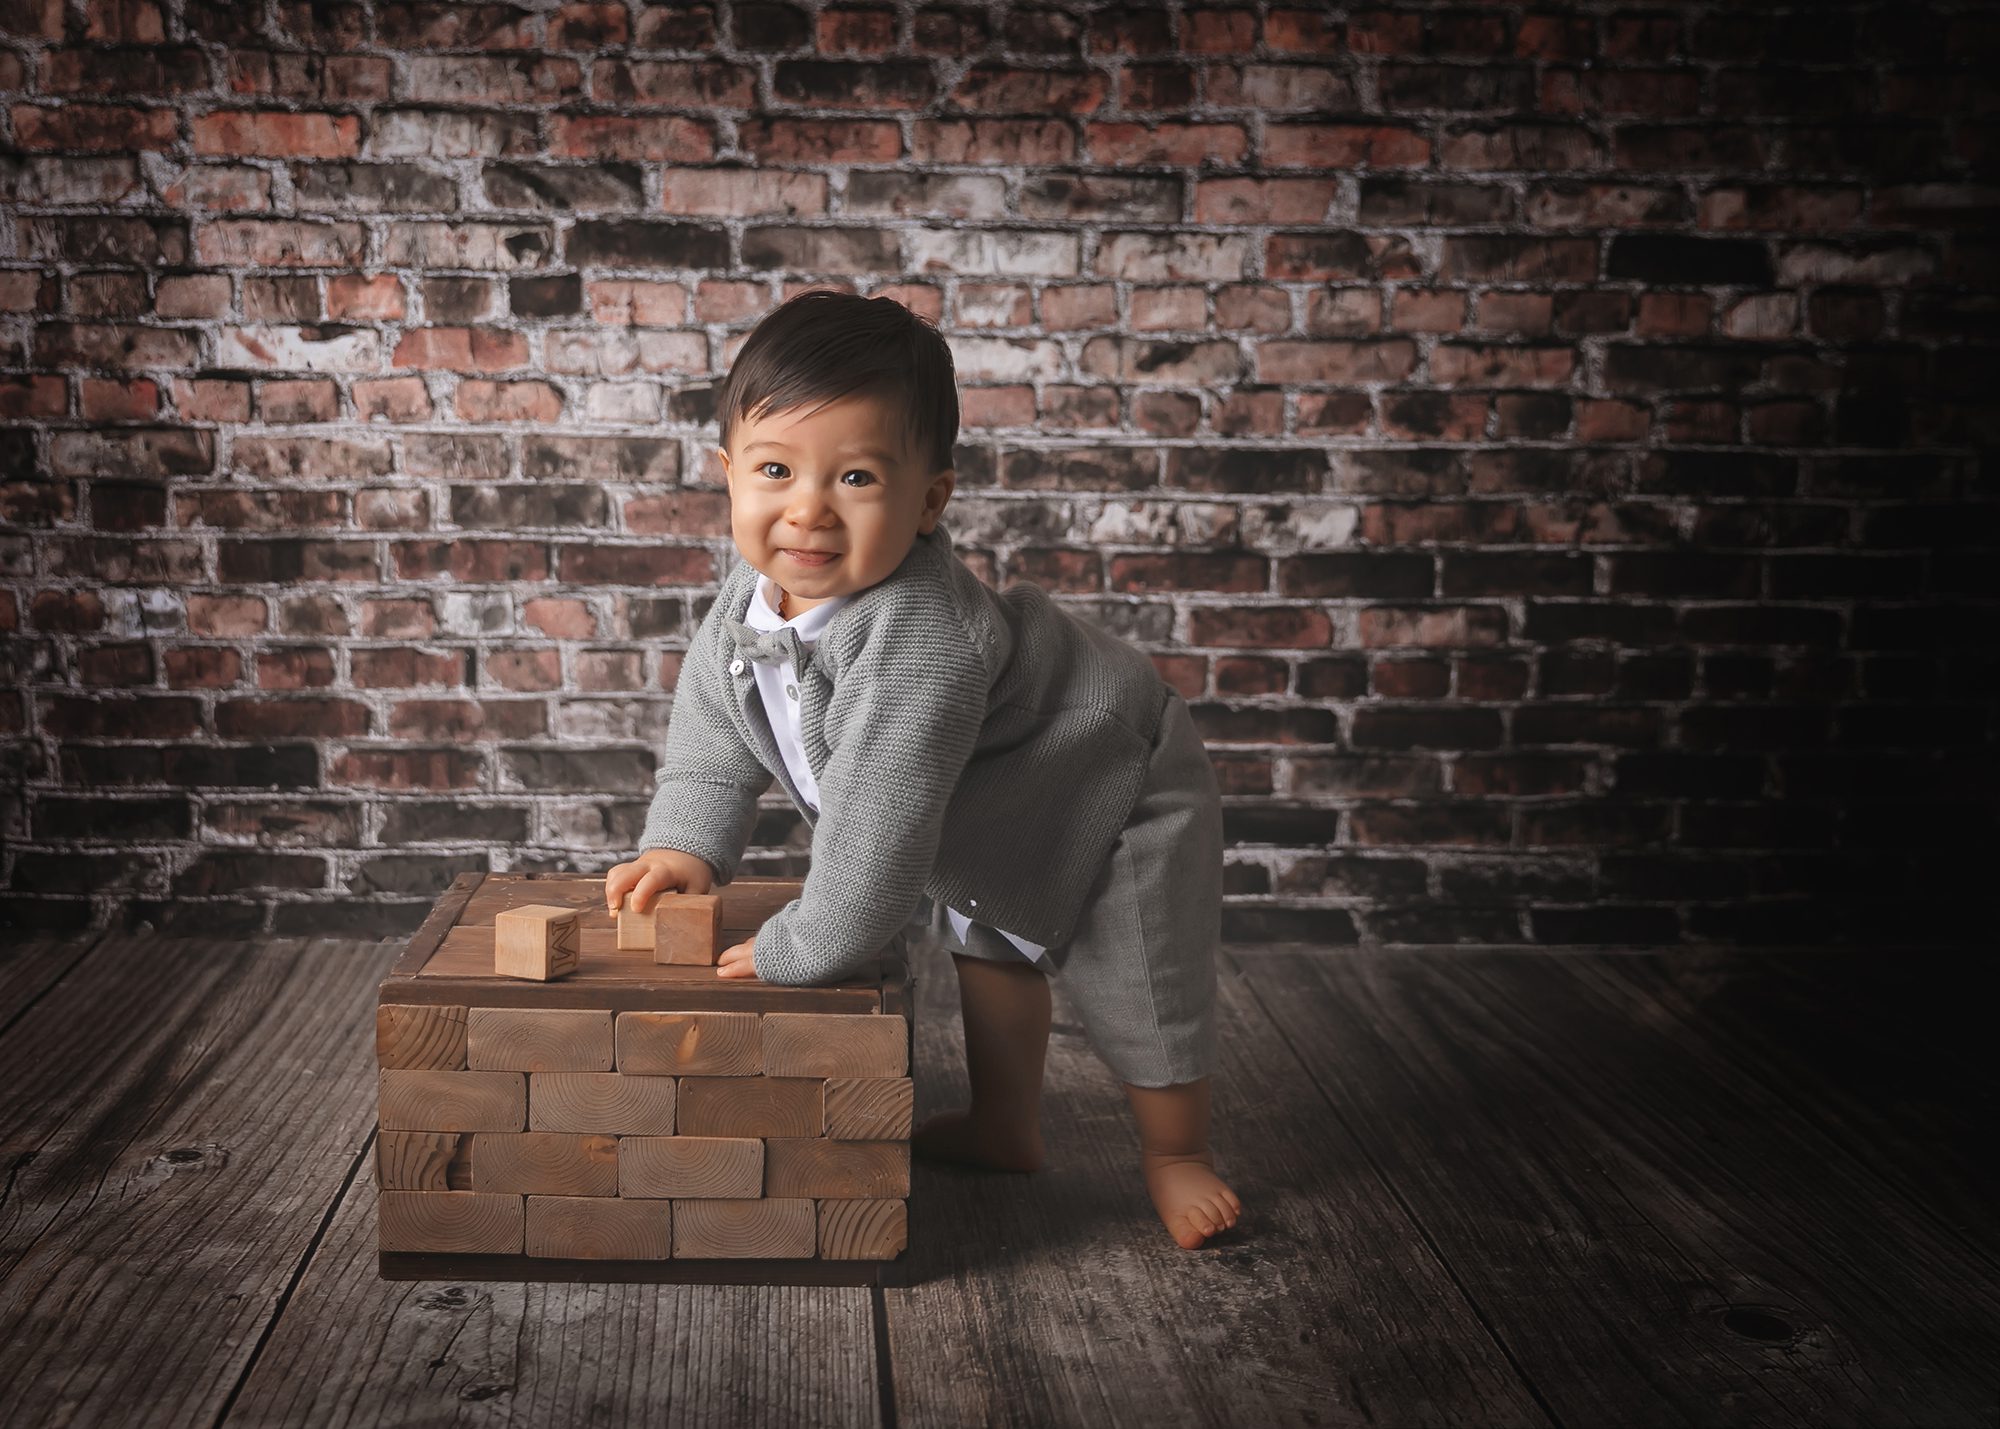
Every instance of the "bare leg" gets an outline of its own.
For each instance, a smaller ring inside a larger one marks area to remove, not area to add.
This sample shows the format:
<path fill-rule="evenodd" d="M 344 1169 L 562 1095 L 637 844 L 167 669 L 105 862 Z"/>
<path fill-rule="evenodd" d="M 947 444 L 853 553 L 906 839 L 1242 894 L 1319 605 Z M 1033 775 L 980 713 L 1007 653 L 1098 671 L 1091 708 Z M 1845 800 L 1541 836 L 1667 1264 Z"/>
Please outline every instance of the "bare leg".
<path fill-rule="evenodd" d="M 914 1131 L 913 1153 L 929 1159 L 1003 1170 L 1035 1171 L 1044 1165 L 1044 1147 L 1039 1124 L 1040 1097 L 1051 1018 L 1051 996 L 1047 976 L 1028 963 L 1010 964 L 954 954 L 960 989 L 971 1096 L 969 1108 L 935 1115 Z"/>
<path fill-rule="evenodd" d="M 1184 1248 L 1198 1248 L 1209 1237 L 1234 1225 L 1242 1209 L 1239 1199 L 1215 1173 L 1208 1140 L 1210 1117 L 1209 1082 L 1206 1078 L 1158 1089 L 1124 1084 L 1139 1129 L 1143 1175 L 1157 1211 L 1175 1241 Z"/>

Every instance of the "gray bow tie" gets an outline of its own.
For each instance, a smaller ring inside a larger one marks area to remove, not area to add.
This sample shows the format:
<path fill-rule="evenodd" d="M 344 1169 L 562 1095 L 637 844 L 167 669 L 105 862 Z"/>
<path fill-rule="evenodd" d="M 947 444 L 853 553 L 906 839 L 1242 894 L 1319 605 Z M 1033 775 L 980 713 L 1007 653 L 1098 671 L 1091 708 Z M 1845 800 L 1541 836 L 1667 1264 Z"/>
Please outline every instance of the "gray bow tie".
<path fill-rule="evenodd" d="M 767 632 L 760 632 L 741 622 L 725 618 L 725 627 L 734 640 L 739 655 L 753 662 L 781 665 L 789 660 L 802 672 L 809 660 L 809 654 L 799 639 L 796 627 L 783 627 Z"/>

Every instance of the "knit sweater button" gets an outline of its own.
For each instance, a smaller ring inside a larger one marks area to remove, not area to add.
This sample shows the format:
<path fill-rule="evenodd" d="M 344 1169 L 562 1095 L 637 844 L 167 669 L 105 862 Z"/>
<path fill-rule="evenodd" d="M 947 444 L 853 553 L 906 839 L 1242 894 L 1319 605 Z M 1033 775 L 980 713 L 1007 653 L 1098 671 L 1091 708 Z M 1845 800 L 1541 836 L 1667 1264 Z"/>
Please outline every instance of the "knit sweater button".
<path fill-rule="evenodd" d="M 740 657 L 732 660 L 728 668 L 731 674 L 736 675 L 740 675 L 743 671 L 745 667 L 745 663 Z"/>

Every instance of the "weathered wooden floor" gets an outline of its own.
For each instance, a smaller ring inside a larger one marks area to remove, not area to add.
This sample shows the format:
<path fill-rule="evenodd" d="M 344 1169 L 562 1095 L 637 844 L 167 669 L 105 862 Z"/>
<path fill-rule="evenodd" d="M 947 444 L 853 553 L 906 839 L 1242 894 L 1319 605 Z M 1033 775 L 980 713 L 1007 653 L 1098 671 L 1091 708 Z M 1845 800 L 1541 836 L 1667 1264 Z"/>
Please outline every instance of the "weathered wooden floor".
<path fill-rule="evenodd" d="M 1123 1100 L 1059 1001 L 1045 1112 L 1053 1168 L 1030 1178 L 917 1169 L 909 1285 L 889 1291 L 381 1282 L 375 1270 L 373 996 L 395 948 L 359 943 L 0 940 L 0 1419 L 7 1424 L 1286 1425 L 1994 1425 L 2000 1422 L 2000 1226 L 1991 1157 L 1996 1112 L 1983 971 L 1972 958 L 1937 953 L 1230 950 L 1221 977 L 1224 1052 L 1216 1089 L 1218 1161 L 1247 1204 L 1239 1230 L 1196 1254 L 1172 1246 L 1145 1201 Z M 919 1116 L 962 1097 L 955 978 L 933 949 L 919 961 Z"/>

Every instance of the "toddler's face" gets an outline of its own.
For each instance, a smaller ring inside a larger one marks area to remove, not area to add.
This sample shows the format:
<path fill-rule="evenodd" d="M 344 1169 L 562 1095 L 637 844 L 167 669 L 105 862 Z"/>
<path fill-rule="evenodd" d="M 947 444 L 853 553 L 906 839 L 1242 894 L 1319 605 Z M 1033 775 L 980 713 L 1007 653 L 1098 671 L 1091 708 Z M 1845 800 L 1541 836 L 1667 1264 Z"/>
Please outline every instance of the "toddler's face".
<path fill-rule="evenodd" d="M 788 617 L 832 598 L 866 589 L 889 576 L 909 553 L 917 534 L 932 531 L 954 485 L 954 471 L 922 472 L 923 460 L 907 450 L 898 414 L 886 399 L 857 394 L 812 411 L 805 407 L 738 422 L 730 445 L 716 449 L 728 476 L 733 540 L 744 557 L 785 592 Z"/>

